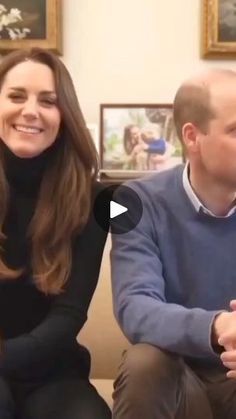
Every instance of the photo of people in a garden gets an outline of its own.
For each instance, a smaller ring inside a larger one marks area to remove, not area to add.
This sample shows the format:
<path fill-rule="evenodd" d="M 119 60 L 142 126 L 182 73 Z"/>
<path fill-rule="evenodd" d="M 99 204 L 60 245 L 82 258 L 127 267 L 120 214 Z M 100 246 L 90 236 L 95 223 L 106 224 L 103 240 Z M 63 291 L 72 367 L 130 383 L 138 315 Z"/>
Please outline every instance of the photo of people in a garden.
<path fill-rule="evenodd" d="M 102 106 L 101 111 L 101 116 L 102 130 L 101 128 L 102 169 L 106 171 L 115 171 L 127 173 L 136 175 L 135 172 L 160 171 L 170 168 L 182 162 L 183 158 L 181 146 L 176 134 L 174 126 L 172 109 L 171 105 L 153 105 L 144 107 L 140 106 L 121 106 Z"/>

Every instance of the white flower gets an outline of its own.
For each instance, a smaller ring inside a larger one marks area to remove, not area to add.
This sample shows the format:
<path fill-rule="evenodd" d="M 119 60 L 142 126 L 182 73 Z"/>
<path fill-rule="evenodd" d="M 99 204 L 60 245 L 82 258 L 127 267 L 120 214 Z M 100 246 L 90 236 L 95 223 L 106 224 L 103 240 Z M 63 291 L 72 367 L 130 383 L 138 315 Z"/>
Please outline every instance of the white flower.
<path fill-rule="evenodd" d="M 8 20 L 8 24 L 14 23 L 20 20 L 22 20 L 21 16 L 15 15 L 16 14 L 7 13 L 9 14 L 5 15 L 2 16 L 6 16 L 7 20 Z"/>
<path fill-rule="evenodd" d="M 22 20 L 21 13 L 21 11 L 19 9 L 15 8 L 11 8 L 10 11 L 10 15 L 13 17 L 11 18 L 15 17 L 17 21 L 18 20 Z"/>
<path fill-rule="evenodd" d="M 12 24 L 14 24 L 20 21 L 23 21 L 20 10 L 16 8 L 11 8 L 9 12 L 8 13 L 6 7 L 2 4 L 0 4 L 0 38 L 3 38 L 1 37 L 1 33 L 4 29 L 8 32 L 9 38 L 13 40 L 25 38 L 31 31 L 30 29 L 25 27 L 22 29 L 16 27 L 12 27 Z M 11 25 L 11 27 L 7 26 Z"/>
<path fill-rule="evenodd" d="M 10 23 L 11 23 L 11 19 L 9 19 L 9 15 L 5 14 L 1 16 L 0 21 L 0 25 L 3 26 L 1 27 L 6 26 Z"/>
<path fill-rule="evenodd" d="M 0 4 L 0 14 L 2 14 L 2 13 L 7 11 L 6 7 L 4 5 Z"/>
<path fill-rule="evenodd" d="M 25 38 L 30 31 L 30 29 L 28 28 L 23 28 L 22 32 L 20 29 L 16 28 L 6 28 L 7 32 L 8 30 L 9 37 L 13 40 L 21 39 Z"/>
<path fill-rule="evenodd" d="M 8 28 L 6 28 L 8 32 L 9 36 L 12 40 L 15 40 L 17 37 L 15 33 L 14 29 Z"/>
<path fill-rule="evenodd" d="M 5 26 L 9 26 L 8 25 L 16 22 L 21 19 L 16 15 L 11 15 L 9 12 L 8 14 L 4 14 L 0 16 L 0 25 L 1 27 Z"/>

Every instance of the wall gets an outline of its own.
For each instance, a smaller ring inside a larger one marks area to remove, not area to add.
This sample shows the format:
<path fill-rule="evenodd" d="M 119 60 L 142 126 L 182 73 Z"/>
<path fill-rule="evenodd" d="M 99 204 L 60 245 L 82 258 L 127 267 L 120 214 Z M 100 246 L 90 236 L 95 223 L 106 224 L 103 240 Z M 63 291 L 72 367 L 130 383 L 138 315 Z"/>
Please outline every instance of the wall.
<path fill-rule="evenodd" d="M 99 103 L 163 103 L 172 102 L 174 94 L 178 86 L 184 78 L 188 77 L 202 67 L 225 66 L 236 69 L 236 63 L 232 61 L 223 61 L 201 60 L 199 49 L 200 27 L 200 6 L 201 0 L 62 0 L 64 5 L 63 12 L 64 61 L 72 75 L 81 105 L 87 121 L 91 123 L 99 123 Z"/>

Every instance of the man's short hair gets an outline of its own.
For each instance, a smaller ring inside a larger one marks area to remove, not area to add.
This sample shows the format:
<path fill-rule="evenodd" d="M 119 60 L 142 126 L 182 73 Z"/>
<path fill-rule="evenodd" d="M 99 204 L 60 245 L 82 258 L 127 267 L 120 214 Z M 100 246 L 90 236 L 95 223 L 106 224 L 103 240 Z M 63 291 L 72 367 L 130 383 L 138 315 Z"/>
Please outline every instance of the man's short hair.
<path fill-rule="evenodd" d="M 214 111 L 211 105 L 211 101 L 210 92 L 207 86 L 201 85 L 188 84 L 184 84 L 179 88 L 177 92 L 174 100 L 173 111 L 174 120 L 177 134 L 182 144 L 183 142 L 182 133 L 182 129 L 184 124 L 189 122 L 193 124 L 199 128 L 203 132 L 207 132 L 207 127 L 209 122 L 215 115 Z"/>

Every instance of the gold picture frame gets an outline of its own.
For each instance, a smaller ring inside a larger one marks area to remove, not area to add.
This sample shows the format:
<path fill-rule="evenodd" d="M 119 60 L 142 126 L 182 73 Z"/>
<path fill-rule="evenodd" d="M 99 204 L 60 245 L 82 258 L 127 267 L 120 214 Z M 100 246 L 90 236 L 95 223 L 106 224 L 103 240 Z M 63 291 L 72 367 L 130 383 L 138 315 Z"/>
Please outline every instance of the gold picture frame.
<path fill-rule="evenodd" d="M 201 51 L 202 58 L 236 58 L 236 3 L 231 0 L 202 0 L 202 28 Z"/>
<path fill-rule="evenodd" d="M 62 54 L 61 14 L 61 0 L 22 0 L 19 2 L 12 0 L 2 0 L 2 4 L 0 4 L 0 53 L 6 53 L 15 50 L 35 47 L 39 47 L 50 50 L 61 56 Z M 1 22 L 5 23 L 1 26 Z"/>

